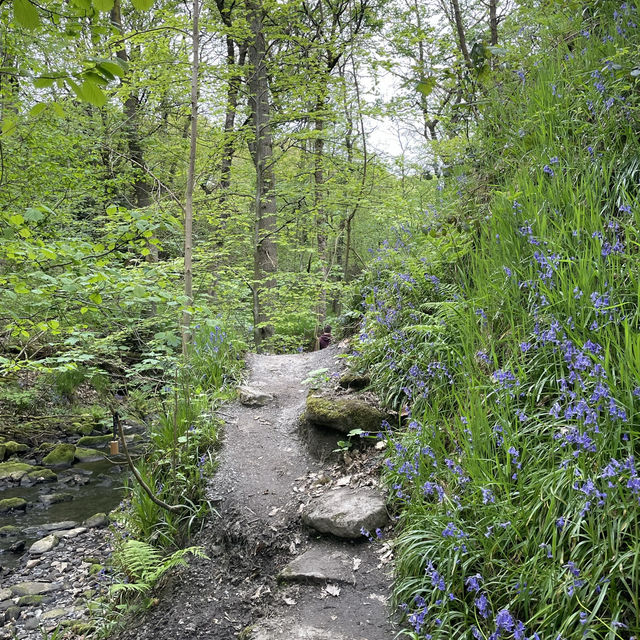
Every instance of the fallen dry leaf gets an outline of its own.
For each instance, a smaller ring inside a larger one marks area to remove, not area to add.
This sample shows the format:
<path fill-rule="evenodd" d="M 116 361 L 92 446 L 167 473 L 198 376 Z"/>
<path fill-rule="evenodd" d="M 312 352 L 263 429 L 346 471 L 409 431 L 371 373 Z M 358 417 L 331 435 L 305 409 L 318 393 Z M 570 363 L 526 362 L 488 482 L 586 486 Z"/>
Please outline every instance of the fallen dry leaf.
<path fill-rule="evenodd" d="M 325 588 L 325 592 L 329 595 L 336 597 L 340 595 L 341 589 L 336 585 L 328 584 Z"/>

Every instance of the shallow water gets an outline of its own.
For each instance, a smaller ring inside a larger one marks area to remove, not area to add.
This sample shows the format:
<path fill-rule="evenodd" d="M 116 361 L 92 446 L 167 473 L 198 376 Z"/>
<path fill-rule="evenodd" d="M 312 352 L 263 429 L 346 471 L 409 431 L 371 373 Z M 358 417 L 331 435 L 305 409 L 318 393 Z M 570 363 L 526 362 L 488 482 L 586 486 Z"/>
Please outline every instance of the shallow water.
<path fill-rule="evenodd" d="M 26 549 L 30 544 L 48 533 L 42 525 L 65 521 L 73 521 L 80 524 L 89 517 L 100 512 L 107 513 L 115 508 L 122 499 L 125 474 L 122 467 L 107 460 L 80 463 L 68 469 L 57 471 L 58 482 L 39 484 L 30 487 L 16 486 L 0 488 L 0 499 L 15 497 L 23 497 L 28 503 L 27 511 L 0 513 L 0 527 L 11 525 L 20 527 L 21 531 L 17 536 L 0 537 L 0 566 L 11 567 L 16 565 L 21 555 L 8 552 L 9 547 L 19 540 L 26 540 Z M 40 496 L 55 493 L 67 493 L 71 496 L 70 500 L 47 506 L 40 500 Z M 86 479 L 86 484 L 81 483 Z"/>

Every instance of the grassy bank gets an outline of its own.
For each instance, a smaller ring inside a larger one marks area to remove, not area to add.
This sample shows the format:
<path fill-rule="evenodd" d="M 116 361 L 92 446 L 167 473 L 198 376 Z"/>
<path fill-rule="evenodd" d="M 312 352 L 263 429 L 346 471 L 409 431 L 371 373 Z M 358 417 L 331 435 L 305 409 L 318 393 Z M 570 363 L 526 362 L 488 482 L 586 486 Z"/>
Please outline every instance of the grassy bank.
<path fill-rule="evenodd" d="M 640 151 L 637 53 L 639 16 L 637 3 L 597 2 L 584 9 L 569 2 L 550 5 L 546 24 L 521 28 L 521 37 L 487 91 L 480 125 L 455 176 L 449 178 L 422 222 L 402 227 L 378 256 L 362 283 L 364 315 L 353 365 L 371 370 L 374 387 L 390 406 L 410 408 L 406 426 L 381 434 L 389 440 L 386 479 L 400 511 L 396 592 L 397 603 L 406 612 L 410 638 L 630 638 L 640 630 L 639 498 L 640 482 L 637 465 L 640 362 L 638 255 Z"/>

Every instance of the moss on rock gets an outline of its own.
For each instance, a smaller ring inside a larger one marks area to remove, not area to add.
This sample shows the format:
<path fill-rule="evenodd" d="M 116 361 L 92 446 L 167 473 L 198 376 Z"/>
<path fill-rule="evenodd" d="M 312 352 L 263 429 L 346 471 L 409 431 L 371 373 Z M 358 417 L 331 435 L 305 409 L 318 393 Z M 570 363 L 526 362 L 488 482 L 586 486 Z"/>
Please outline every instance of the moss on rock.
<path fill-rule="evenodd" d="M 0 500 L 0 513 L 9 511 L 20 510 L 26 510 L 27 505 L 27 501 L 25 499 L 18 497 L 13 497 Z"/>
<path fill-rule="evenodd" d="M 93 447 L 106 444 L 112 439 L 112 435 L 106 434 L 108 435 L 87 436 L 83 436 L 78 440 L 77 445 L 83 447 Z"/>
<path fill-rule="evenodd" d="M 54 448 L 48 455 L 43 458 L 43 464 L 52 467 L 67 467 L 73 465 L 76 448 L 74 444 L 57 444 Z"/>
<path fill-rule="evenodd" d="M 13 441 L 5 441 L 2 445 L 5 449 L 5 457 L 10 457 L 8 456 L 26 452 L 29 448 L 28 445 L 20 443 Z"/>
<path fill-rule="evenodd" d="M 26 474 L 37 469 L 32 465 L 19 462 L 5 462 L 0 464 L 0 480 L 9 480 L 17 482 Z"/>
<path fill-rule="evenodd" d="M 356 395 L 334 396 L 308 395 L 306 406 L 306 419 L 313 424 L 334 429 L 346 434 L 355 429 L 371 432 L 376 432 L 380 430 L 381 422 L 386 418 L 385 413 L 362 398 Z"/>
<path fill-rule="evenodd" d="M 24 595 L 19 598 L 18 603 L 19 607 L 38 605 L 43 603 L 45 599 L 45 595 Z"/>
<path fill-rule="evenodd" d="M 50 469 L 44 468 L 36 468 L 35 470 L 31 471 L 26 474 L 29 479 L 35 483 L 40 483 L 53 482 L 57 481 L 57 474 Z"/>
<path fill-rule="evenodd" d="M 6 525 L 1 527 L 0 528 L 0 537 L 15 537 L 21 532 L 21 528 L 13 525 Z"/>
<path fill-rule="evenodd" d="M 104 458 L 104 454 L 96 449 L 88 448 L 76 447 L 74 457 L 75 460 L 79 462 L 90 462 L 100 460 Z"/>

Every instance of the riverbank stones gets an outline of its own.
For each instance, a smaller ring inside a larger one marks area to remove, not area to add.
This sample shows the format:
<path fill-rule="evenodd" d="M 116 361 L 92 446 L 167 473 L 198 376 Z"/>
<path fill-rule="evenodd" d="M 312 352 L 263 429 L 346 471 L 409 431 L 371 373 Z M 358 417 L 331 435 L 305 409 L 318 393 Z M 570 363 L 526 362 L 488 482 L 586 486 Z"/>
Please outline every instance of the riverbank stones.
<path fill-rule="evenodd" d="M 30 555 L 40 555 L 48 552 L 58 545 L 59 541 L 58 535 L 51 534 L 35 542 L 30 546 L 29 551 Z"/>

